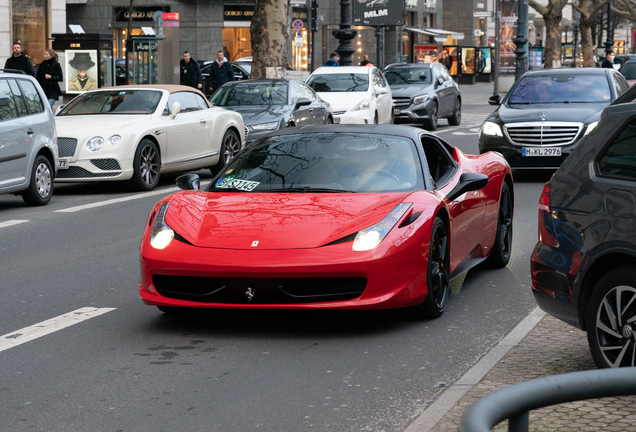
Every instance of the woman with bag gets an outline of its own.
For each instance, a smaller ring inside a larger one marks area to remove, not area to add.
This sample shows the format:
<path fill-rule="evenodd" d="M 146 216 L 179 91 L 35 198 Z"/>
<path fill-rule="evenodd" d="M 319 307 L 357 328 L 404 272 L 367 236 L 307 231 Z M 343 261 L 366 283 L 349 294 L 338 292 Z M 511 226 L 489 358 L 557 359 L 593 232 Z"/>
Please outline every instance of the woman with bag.
<path fill-rule="evenodd" d="M 63 79 L 62 69 L 59 63 L 57 53 L 51 48 L 45 50 L 44 57 L 44 61 L 39 66 L 36 75 L 37 80 L 43 89 L 46 95 L 51 108 L 59 99 L 61 92 L 59 84 Z"/>

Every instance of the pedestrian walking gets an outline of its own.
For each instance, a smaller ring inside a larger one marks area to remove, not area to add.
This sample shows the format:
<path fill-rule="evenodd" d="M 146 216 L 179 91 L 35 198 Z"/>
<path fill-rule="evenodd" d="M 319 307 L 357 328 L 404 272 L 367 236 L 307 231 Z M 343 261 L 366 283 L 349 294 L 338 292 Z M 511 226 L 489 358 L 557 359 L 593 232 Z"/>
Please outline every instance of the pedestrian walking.
<path fill-rule="evenodd" d="M 192 87 L 196 89 L 202 89 L 203 86 L 202 81 L 202 77 L 200 69 L 198 63 L 192 59 L 188 51 L 184 51 L 182 60 L 180 62 L 180 84 L 183 85 Z"/>
<path fill-rule="evenodd" d="M 613 66 L 612 61 L 614 57 L 614 53 L 612 52 L 611 52 L 607 54 L 605 60 L 602 62 L 601 67 L 604 68 L 608 68 L 613 69 Z"/>
<path fill-rule="evenodd" d="M 29 75 L 35 76 L 35 71 L 32 63 L 30 59 L 23 53 L 21 44 L 17 42 L 12 45 L 12 56 L 6 60 L 4 68 L 7 69 L 19 70 L 24 72 Z"/>
<path fill-rule="evenodd" d="M 36 78 L 44 91 L 48 100 L 50 106 L 52 109 L 54 105 L 58 100 L 62 93 L 58 83 L 64 80 L 61 67 L 58 61 L 58 54 L 51 48 L 45 50 L 44 55 L 44 59 L 39 66 L 36 74 Z"/>
<path fill-rule="evenodd" d="M 369 60 L 369 56 L 364 54 L 363 59 L 360 63 L 360 66 L 373 66 L 371 62 Z"/>
<path fill-rule="evenodd" d="M 330 59 L 322 66 L 333 67 L 338 67 L 339 65 L 339 60 L 340 58 L 338 54 L 334 52 L 332 54 L 331 52 Z"/>
<path fill-rule="evenodd" d="M 218 51 L 216 61 L 212 63 L 211 71 L 212 91 L 215 91 L 224 84 L 231 81 L 234 81 L 235 79 L 230 60 L 226 60 L 223 51 Z"/>

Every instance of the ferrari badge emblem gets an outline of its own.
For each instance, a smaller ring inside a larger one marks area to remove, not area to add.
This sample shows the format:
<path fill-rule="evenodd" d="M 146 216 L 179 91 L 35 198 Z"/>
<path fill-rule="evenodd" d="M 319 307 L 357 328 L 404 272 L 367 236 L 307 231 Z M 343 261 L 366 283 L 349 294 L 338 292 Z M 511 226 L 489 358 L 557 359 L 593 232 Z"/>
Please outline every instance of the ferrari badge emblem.
<path fill-rule="evenodd" d="M 250 301 L 254 298 L 254 294 L 255 294 L 252 288 L 248 288 L 246 292 L 245 291 L 246 298 Z"/>
<path fill-rule="evenodd" d="M 259 243 L 259 241 L 253 241 L 251 247 L 257 247 Z"/>

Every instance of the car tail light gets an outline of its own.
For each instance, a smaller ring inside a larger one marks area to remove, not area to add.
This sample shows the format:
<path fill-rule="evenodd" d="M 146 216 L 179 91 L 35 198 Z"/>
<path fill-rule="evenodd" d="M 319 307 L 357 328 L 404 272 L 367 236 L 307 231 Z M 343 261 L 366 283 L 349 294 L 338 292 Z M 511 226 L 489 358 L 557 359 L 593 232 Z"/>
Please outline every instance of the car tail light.
<path fill-rule="evenodd" d="M 540 197 L 538 206 L 539 212 L 539 241 L 547 246 L 556 247 L 559 245 L 555 235 L 553 220 L 553 215 L 550 206 L 550 182 L 546 182 L 544 186 L 542 193 Z"/>

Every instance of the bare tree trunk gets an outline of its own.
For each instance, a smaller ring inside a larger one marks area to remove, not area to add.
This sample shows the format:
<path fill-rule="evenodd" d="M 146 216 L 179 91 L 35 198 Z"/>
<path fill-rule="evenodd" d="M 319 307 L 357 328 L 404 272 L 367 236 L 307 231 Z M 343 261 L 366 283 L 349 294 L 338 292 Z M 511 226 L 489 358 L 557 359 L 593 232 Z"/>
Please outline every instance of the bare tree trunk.
<path fill-rule="evenodd" d="M 290 26 L 288 22 L 289 18 L 289 0 L 256 0 L 255 9 L 250 28 L 253 56 L 253 65 L 251 75 L 251 79 L 283 78 L 288 62 L 288 49 Z"/>
<path fill-rule="evenodd" d="M 582 49 L 583 59 L 583 67 L 594 67 L 595 65 L 594 58 L 592 34 L 590 24 L 581 20 L 580 23 L 580 32 Z"/>
<path fill-rule="evenodd" d="M 537 0 L 529 0 L 529 5 L 543 16 L 546 32 L 545 55 L 545 68 L 549 69 L 561 67 L 561 29 L 562 11 L 568 0 L 548 0 L 548 5 L 544 6 L 538 3 Z"/>
<path fill-rule="evenodd" d="M 583 49 L 583 67 L 594 67 L 594 41 L 591 29 L 600 14 L 610 0 L 604 0 L 593 4 L 593 0 L 578 0 L 578 4 L 573 4 L 574 8 L 580 12 L 580 24 L 581 42 Z"/>

